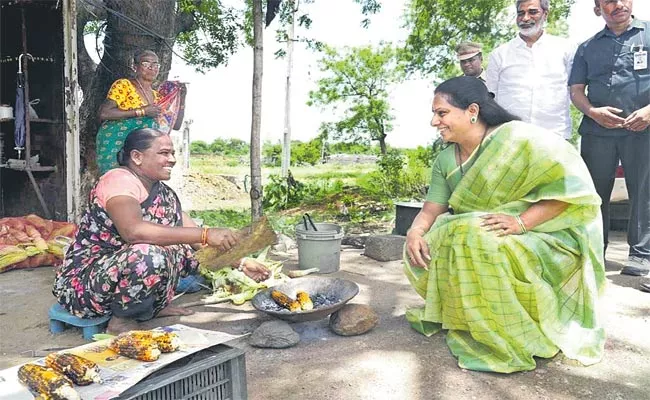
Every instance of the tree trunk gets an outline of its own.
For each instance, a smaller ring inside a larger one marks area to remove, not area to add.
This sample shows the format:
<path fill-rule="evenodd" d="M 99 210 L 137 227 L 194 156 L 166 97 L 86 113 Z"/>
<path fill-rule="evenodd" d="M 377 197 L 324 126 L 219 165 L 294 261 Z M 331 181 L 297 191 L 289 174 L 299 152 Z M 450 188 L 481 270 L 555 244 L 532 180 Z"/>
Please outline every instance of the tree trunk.
<path fill-rule="evenodd" d="M 252 111 L 251 130 L 250 153 L 251 177 L 251 188 L 250 192 L 251 204 L 251 212 L 253 221 L 260 219 L 263 213 L 262 204 L 261 160 L 261 154 L 260 133 L 261 129 L 262 95 L 263 57 L 263 9 L 262 0 L 253 0 L 253 25 L 254 47 L 253 84 L 252 85 Z"/>
<path fill-rule="evenodd" d="M 104 49 L 100 64 L 95 66 L 88 54 L 83 43 L 83 29 L 87 22 L 94 18 L 88 13 L 79 13 L 78 18 L 78 42 L 80 83 L 84 94 L 84 99 L 80 109 L 80 146 L 83 150 L 81 163 L 84 170 L 82 196 L 89 191 L 90 186 L 97 176 L 95 153 L 95 139 L 99 125 L 98 110 L 105 98 L 110 86 L 116 79 L 132 77 L 132 63 L 134 51 L 141 49 L 148 49 L 157 53 L 160 59 L 161 67 L 158 82 L 165 81 L 171 65 L 172 51 L 176 35 L 176 15 L 175 10 L 176 0 L 105 0 L 104 4 L 110 9 L 123 15 L 143 26 L 145 30 L 135 26 L 113 12 L 105 13 L 107 23 L 103 45 Z M 93 10 L 105 12 L 103 8 L 93 8 Z"/>
<path fill-rule="evenodd" d="M 386 143 L 385 141 L 386 135 L 384 134 L 380 136 L 379 141 L 381 153 L 382 155 L 386 155 L 387 151 Z"/>
<path fill-rule="evenodd" d="M 387 136 L 384 125 L 379 121 L 377 121 L 380 127 L 381 131 L 378 139 L 380 146 L 380 150 L 382 155 L 386 155 L 387 151 L 385 140 Z"/>

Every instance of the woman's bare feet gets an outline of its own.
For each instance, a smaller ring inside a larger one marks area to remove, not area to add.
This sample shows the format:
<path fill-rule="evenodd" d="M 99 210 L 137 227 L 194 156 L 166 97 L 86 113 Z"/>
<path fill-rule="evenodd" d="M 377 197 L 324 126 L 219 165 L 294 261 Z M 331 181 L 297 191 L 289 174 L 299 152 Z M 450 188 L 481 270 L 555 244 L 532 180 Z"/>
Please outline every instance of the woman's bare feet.
<path fill-rule="evenodd" d="M 108 324 L 106 329 L 106 333 L 116 335 L 120 334 L 120 333 L 132 330 L 136 330 L 139 328 L 139 324 L 135 320 L 129 319 L 120 318 L 112 316 Z"/>
<path fill-rule="evenodd" d="M 190 315 L 194 314 L 194 311 L 187 308 L 177 307 L 172 306 L 168 306 L 164 308 L 157 314 L 156 318 L 157 317 L 176 316 L 183 316 Z"/>

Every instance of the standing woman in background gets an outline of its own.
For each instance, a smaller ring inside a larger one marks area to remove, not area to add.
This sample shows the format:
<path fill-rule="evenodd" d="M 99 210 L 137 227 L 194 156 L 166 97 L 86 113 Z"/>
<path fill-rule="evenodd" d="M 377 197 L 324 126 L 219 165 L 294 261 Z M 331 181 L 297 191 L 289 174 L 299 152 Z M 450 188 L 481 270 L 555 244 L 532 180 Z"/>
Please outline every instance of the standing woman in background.
<path fill-rule="evenodd" d="M 115 81 L 108 92 L 106 100 L 99 109 L 99 116 L 101 125 L 96 137 L 97 162 L 100 174 L 118 166 L 116 156 L 119 149 L 123 146 L 126 135 L 135 129 L 144 128 L 158 128 L 157 118 L 161 115 L 161 107 L 157 105 L 160 95 L 152 86 L 158 75 L 160 65 L 158 56 L 152 50 L 139 50 L 134 54 L 133 67 L 135 74 L 133 79 L 122 78 Z"/>

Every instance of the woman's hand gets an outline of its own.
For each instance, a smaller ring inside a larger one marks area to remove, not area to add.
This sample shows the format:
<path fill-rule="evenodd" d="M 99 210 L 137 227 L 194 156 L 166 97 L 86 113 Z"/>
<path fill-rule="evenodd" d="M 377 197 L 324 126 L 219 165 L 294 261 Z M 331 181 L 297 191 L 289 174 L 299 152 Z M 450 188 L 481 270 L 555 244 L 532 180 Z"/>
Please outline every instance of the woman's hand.
<path fill-rule="evenodd" d="M 427 242 L 423 237 L 424 230 L 420 229 L 413 229 L 413 228 L 408 231 L 406 238 L 406 251 L 410 265 L 425 268 L 427 268 L 431 259 Z"/>
<path fill-rule="evenodd" d="M 151 117 L 158 117 L 161 113 L 161 107 L 155 104 L 151 104 L 144 107 L 144 111 L 146 116 Z"/>
<path fill-rule="evenodd" d="M 480 217 L 484 220 L 480 225 L 490 231 L 496 231 L 497 236 L 503 236 L 515 234 L 520 234 L 524 233 L 522 228 L 516 218 L 517 217 L 503 214 L 490 214 Z"/>
<path fill-rule="evenodd" d="M 233 231 L 229 229 L 219 228 L 209 228 L 207 232 L 207 243 L 209 246 L 216 247 L 224 252 L 229 250 L 238 243 L 239 239 L 238 235 Z"/>
<path fill-rule="evenodd" d="M 265 266 L 254 259 L 246 257 L 240 265 L 241 271 L 250 278 L 258 282 L 263 281 L 267 279 L 271 276 L 271 271 Z"/>

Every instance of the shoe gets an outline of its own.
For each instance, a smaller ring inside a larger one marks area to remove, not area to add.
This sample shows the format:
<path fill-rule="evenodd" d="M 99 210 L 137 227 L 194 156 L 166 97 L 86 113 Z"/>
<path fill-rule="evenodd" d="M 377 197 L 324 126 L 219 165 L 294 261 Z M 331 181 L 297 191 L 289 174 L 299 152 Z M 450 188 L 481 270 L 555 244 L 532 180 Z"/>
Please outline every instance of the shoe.
<path fill-rule="evenodd" d="M 629 256 L 628 260 L 625 262 L 624 266 L 621 271 L 621 274 L 625 275 L 638 276 L 643 276 L 647 275 L 650 271 L 650 260 L 643 258 L 635 256 Z"/>
<path fill-rule="evenodd" d="M 640 283 L 640 289 L 641 291 L 650 293 L 650 282 Z"/>

